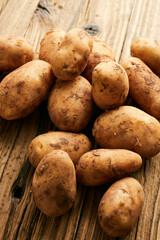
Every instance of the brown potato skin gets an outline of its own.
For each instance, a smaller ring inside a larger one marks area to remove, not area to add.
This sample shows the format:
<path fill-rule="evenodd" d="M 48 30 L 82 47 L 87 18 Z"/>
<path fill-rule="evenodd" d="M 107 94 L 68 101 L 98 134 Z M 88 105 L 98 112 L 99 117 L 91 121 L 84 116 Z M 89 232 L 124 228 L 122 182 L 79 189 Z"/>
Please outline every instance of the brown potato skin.
<path fill-rule="evenodd" d="M 95 37 L 92 37 L 93 41 L 93 47 L 91 52 L 88 58 L 87 65 L 85 69 L 82 74 L 88 81 L 92 82 L 92 73 L 95 67 L 101 62 L 117 61 L 115 60 L 115 56 L 114 54 L 111 47 L 105 42 L 102 40 Z"/>
<path fill-rule="evenodd" d="M 119 106 L 123 104 L 127 97 L 129 90 L 129 82 L 127 74 L 123 67 L 117 63 L 112 61 L 108 62 L 102 62 L 100 63 L 94 68 L 92 76 L 92 95 L 95 102 L 98 107 L 103 110 L 111 109 Z"/>
<path fill-rule="evenodd" d="M 131 55 L 131 56 L 136 57 L 140 59 L 147 65 L 151 68 L 153 72 L 159 75 L 160 73 L 160 44 L 156 41 L 152 40 L 148 38 L 137 38 L 132 41 L 130 49 Z"/>
<path fill-rule="evenodd" d="M 68 211 L 73 205 L 75 200 L 76 192 L 76 180 L 75 169 L 72 161 L 67 153 L 61 150 L 54 150 L 46 155 L 38 165 L 33 176 L 32 187 L 33 198 L 36 205 L 45 215 L 50 216 L 58 216 L 62 215 Z"/>
<path fill-rule="evenodd" d="M 39 163 L 45 155 L 54 150 L 58 150 L 59 149 L 67 152 L 74 164 L 76 164 L 81 156 L 86 152 L 90 150 L 91 148 L 91 143 L 87 136 L 83 134 L 78 134 L 66 132 L 62 132 L 54 131 L 55 132 L 50 132 L 43 134 L 40 135 L 33 139 L 30 144 L 28 150 L 29 159 L 32 166 L 36 168 Z"/>
<path fill-rule="evenodd" d="M 12 71 L 24 64 L 34 59 L 34 53 L 32 45 L 25 39 L 23 37 L 14 35 L 0 35 L 0 71 Z"/>
<path fill-rule="evenodd" d="M 134 227 L 137 221 L 142 209 L 144 200 L 144 194 L 143 189 L 141 185 L 136 179 L 129 177 L 120 180 L 114 183 L 106 192 L 103 196 L 100 202 L 98 210 L 98 217 L 100 225 L 107 235 L 114 237 L 123 237 L 129 234 L 130 232 Z"/>
<path fill-rule="evenodd" d="M 97 118 L 94 124 L 93 133 L 93 137 L 94 135 L 96 141 L 100 146 L 104 148 L 119 149 L 127 149 L 136 152 L 140 155 L 145 158 L 150 158 L 154 156 L 160 152 L 160 124 L 158 120 L 146 113 L 139 109 L 135 107 L 129 106 L 122 106 L 118 108 L 102 114 Z"/>
<path fill-rule="evenodd" d="M 92 49 L 93 44 L 91 36 L 85 31 L 82 29 L 75 28 L 77 29 L 71 29 L 71 30 L 67 32 L 62 41 L 59 45 L 53 56 L 51 65 L 55 76 L 58 78 L 62 80 L 67 80 L 69 81 L 74 79 L 83 72 L 87 64 L 87 61 Z"/>
<path fill-rule="evenodd" d="M 64 37 L 65 33 L 66 32 L 61 29 L 57 28 L 54 28 L 46 33 L 40 43 L 39 58 L 40 59 L 45 61 L 51 64 L 52 62 L 53 55 L 54 55 L 57 48 L 62 41 Z"/>
<path fill-rule="evenodd" d="M 139 154 L 136 153 L 128 150 L 120 149 L 95 149 L 97 150 L 93 150 L 86 153 L 81 156 L 76 167 L 76 174 L 78 182 L 79 182 L 84 185 L 89 186 L 95 186 L 105 184 L 114 180 L 116 180 L 126 176 L 136 171 L 141 167 L 142 163 L 142 159 Z"/>
<path fill-rule="evenodd" d="M 77 78 L 72 81 L 64 81 L 57 79 L 50 94 L 48 101 L 48 111 L 51 119 L 55 126 L 59 129 L 63 131 L 76 132 L 78 132 L 85 128 L 91 119 L 93 114 L 93 106 L 94 108 L 91 92 L 91 85 L 86 79 L 81 76 L 78 76 Z"/>
<path fill-rule="evenodd" d="M 124 68 L 126 71 L 128 75 L 130 88 L 130 95 L 138 104 L 145 111 L 151 115 L 158 119 L 160 119 L 160 94 L 159 96 L 160 88 L 160 78 L 153 73 L 148 67 L 145 63 L 143 63 L 140 59 L 132 57 L 129 57 L 121 62 L 121 64 Z"/>
<path fill-rule="evenodd" d="M 0 116 L 7 120 L 12 120 L 21 118 L 25 117 L 34 111 L 43 100 L 50 88 L 52 84 L 54 79 L 52 69 L 50 64 L 44 61 L 40 60 L 35 60 L 27 63 L 12 72 L 5 77 L 0 84 Z"/>

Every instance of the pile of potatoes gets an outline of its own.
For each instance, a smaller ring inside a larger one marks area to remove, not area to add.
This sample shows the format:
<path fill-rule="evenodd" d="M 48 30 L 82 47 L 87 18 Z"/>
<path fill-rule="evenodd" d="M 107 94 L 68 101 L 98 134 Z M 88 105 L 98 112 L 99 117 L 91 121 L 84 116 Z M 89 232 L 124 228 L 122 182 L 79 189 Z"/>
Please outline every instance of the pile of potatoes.
<path fill-rule="evenodd" d="M 33 177 L 32 188 L 33 198 L 37 207 L 45 214 L 52 217 L 63 215 L 73 206 L 76 197 L 77 181 L 81 184 L 87 186 L 96 186 L 112 182 L 112 184 L 101 199 L 98 209 L 98 219 L 103 230 L 110 236 L 119 237 L 128 235 L 135 225 L 141 212 L 144 200 L 143 188 L 137 180 L 127 176 L 138 170 L 142 164 L 142 158 L 151 158 L 160 152 L 160 106 L 160 99 L 158 95 L 160 91 L 160 78 L 153 73 L 160 74 L 160 45 L 156 42 L 146 38 L 139 38 L 132 41 L 131 48 L 131 56 L 117 64 L 112 48 L 103 41 L 90 35 L 82 29 L 75 28 L 68 31 L 67 33 L 60 29 L 54 29 L 46 33 L 40 44 L 39 59 L 34 61 L 34 53 L 31 44 L 21 37 L 17 36 L 0 36 L 0 71 L 12 71 L 0 82 L 0 116 L 7 120 L 22 118 L 33 112 L 48 94 L 48 112 L 52 122 L 59 130 L 42 134 L 33 139 L 29 145 L 28 152 L 30 162 L 36 169 Z M 94 150 L 90 140 L 84 133 L 79 133 L 93 123 L 92 133 L 98 146 Z M 124 104 L 129 93 L 141 109 Z M 102 113 L 95 117 L 98 108 Z"/>

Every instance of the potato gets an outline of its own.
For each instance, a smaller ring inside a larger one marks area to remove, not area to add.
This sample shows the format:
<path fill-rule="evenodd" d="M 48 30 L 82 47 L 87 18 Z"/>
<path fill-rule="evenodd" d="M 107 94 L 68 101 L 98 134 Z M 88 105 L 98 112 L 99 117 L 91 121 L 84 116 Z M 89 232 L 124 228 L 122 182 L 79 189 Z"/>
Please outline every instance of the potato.
<path fill-rule="evenodd" d="M 56 77 L 62 80 L 72 80 L 82 73 L 85 68 L 87 64 L 87 61 L 92 49 L 92 39 L 90 35 L 85 31 L 81 29 L 75 28 L 77 29 L 72 29 L 68 32 L 67 32 L 62 41 L 59 45 L 52 58 L 52 63 L 51 63 L 54 74 Z"/>
<path fill-rule="evenodd" d="M 20 36 L 12 35 L 0 35 L 0 71 L 11 71 L 32 60 L 34 56 L 33 48 L 32 46 L 27 40 Z"/>
<path fill-rule="evenodd" d="M 92 73 L 94 68 L 101 62 L 115 61 L 115 56 L 110 46 L 105 42 L 100 39 L 96 38 L 97 37 L 92 37 L 93 41 L 93 45 L 92 52 L 90 54 L 88 58 L 87 65 L 85 69 L 82 74 L 87 80 L 91 82 L 92 80 Z"/>
<path fill-rule="evenodd" d="M 95 102 L 98 107 L 103 110 L 110 109 L 117 107 L 123 104 L 126 99 L 127 96 L 129 91 L 129 82 L 127 74 L 123 68 L 123 67 L 118 64 L 118 63 L 111 61 L 107 63 L 106 62 L 102 62 L 100 63 L 94 68 L 92 76 L 92 95 Z"/>
<path fill-rule="evenodd" d="M 46 95 L 50 88 L 53 82 L 53 76 L 52 69 L 50 64 L 44 61 L 40 60 L 35 60 L 27 63 L 12 72 L 5 77 L 0 84 L 0 116 L 7 120 L 12 120 L 24 117 L 28 115 L 35 110 L 42 101 Z"/>
<path fill-rule="evenodd" d="M 142 156 L 142 157 L 149 158 L 154 156 L 160 152 L 160 124 L 158 120 L 146 113 L 139 109 L 135 107 L 129 106 L 122 106 L 118 108 L 102 114 L 97 118 L 94 124 L 93 133 L 93 137 L 94 135 L 96 141 L 100 146 L 104 148 L 119 149 L 127 149 L 136 152 Z"/>
<path fill-rule="evenodd" d="M 59 128 L 60 130 L 65 131 L 78 132 L 85 128 L 91 119 L 92 118 L 93 108 L 93 100 L 91 94 L 91 85 L 86 79 L 81 76 L 78 76 L 77 78 L 72 81 L 65 81 L 57 79 L 50 94 L 48 102 L 48 111 L 51 119 L 55 126 Z"/>
<path fill-rule="evenodd" d="M 125 69 L 128 75 L 129 79 L 130 91 L 130 95 L 138 104 L 145 111 L 151 115 L 158 119 L 160 119 L 160 94 L 159 96 L 160 88 L 160 78 L 153 73 L 140 59 L 132 57 L 129 57 L 121 62 L 121 64 Z"/>
<path fill-rule="evenodd" d="M 72 207 L 75 200 L 76 192 L 76 180 L 75 169 L 72 161 L 69 156 L 65 151 L 59 150 L 54 150 L 47 154 L 41 161 L 38 165 L 35 171 L 33 179 L 32 186 L 33 198 L 37 207 L 45 214 L 48 216 L 58 216 L 62 215 L 68 211 Z"/>
<path fill-rule="evenodd" d="M 120 149 L 97 149 L 88 152 L 82 155 L 79 160 L 76 168 L 76 172 L 77 180 L 82 184 L 88 186 L 92 186 L 101 185 L 114 180 L 121 178 L 130 174 L 136 171 L 141 167 L 142 163 L 142 158 L 138 154 L 128 150 Z"/>
<path fill-rule="evenodd" d="M 160 44 L 156 41 L 152 40 L 148 38 L 137 38 L 132 41 L 130 50 L 131 54 L 131 56 L 139 58 L 152 69 L 152 71 L 156 73 L 156 74 L 160 74 Z"/>
<path fill-rule="evenodd" d="M 67 132 L 63 132 L 53 131 L 54 132 L 50 132 L 43 134 L 42 134 L 33 139 L 30 144 L 28 150 L 29 159 L 31 164 L 36 168 L 39 163 L 44 156 L 50 152 L 54 150 L 58 150 L 58 149 L 66 151 L 72 160 L 75 165 L 81 156 L 83 154 L 91 149 L 91 143 L 87 136 L 83 134 L 76 134 Z"/>
<path fill-rule="evenodd" d="M 100 225 L 105 232 L 106 233 L 110 236 L 115 237 L 123 237 L 129 234 L 136 224 L 137 221 L 142 209 L 144 200 L 144 194 L 143 189 L 139 182 L 136 179 L 129 177 L 120 180 L 114 183 L 106 192 L 103 196 L 100 202 L 98 210 L 98 217 Z"/>
<path fill-rule="evenodd" d="M 61 42 L 66 32 L 61 29 L 55 28 L 46 33 L 42 40 L 41 40 L 40 44 L 39 57 L 40 59 L 45 61 L 51 64 L 53 55 L 54 55 L 56 50 L 58 46 Z"/>

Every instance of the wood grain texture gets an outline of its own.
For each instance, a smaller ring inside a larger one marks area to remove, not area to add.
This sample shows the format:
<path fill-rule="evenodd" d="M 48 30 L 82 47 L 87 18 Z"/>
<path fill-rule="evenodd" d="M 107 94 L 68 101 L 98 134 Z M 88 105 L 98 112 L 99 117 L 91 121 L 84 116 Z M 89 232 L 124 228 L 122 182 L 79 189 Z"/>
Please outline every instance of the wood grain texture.
<path fill-rule="evenodd" d="M 0 34 L 12 34 L 23 35 L 33 14 L 36 9 L 39 2 L 39 0 L 33 0 L 35 1 L 29 0 L 25 0 L 20 2 L 19 0 L 10 0 L 12 1 L 8 1 L 6 6 L 5 6 L 4 10 L 2 10 L 0 17 L 0 22 L 2 23 L 0 26 Z"/>
<path fill-rule="evenodd" d="M 0 198 L 0 240 L 30 239 L 39 240 L 70 240 L 74 239 L 79 240 L 109 240 L 114 239 L 107 236 L 100 228 L 97 217 L 97 210 L 100 199 L 109 186 L 108 185 L 92 188 L 83 187 L 79 185 L 75 204 L 73 208 L 62 217 L 54 218 L 50 218 L 45 216 L 36 208 L 32 198 L 31 188 L 31 184 L 34 171 L 29 162 L 27 154 L 27 149 L 30 142 L 35 136 L 55 128 L 49 118 L 46 106 L 47 104 L 47 98 L 34 113 L 24 119 L 13 121 L 6 121 L 0 118 L 0 187 L 1 191 Z M 76 27 L 83 28 L 97 26 L 98 31 L 97 36 L 106 41 L 111 45 L 116 55 L 117 61 L 129 55 L 129 48 L 132 38 L 139 36 L 147 36 L 160 41 L 159 29 L 160 23 L 159 13 L 160 11 L 160 0 L 156 0 L 152 1 L 148 0 L 85 0 L 40 0 L 24 0 L 20 2 L 19 0 L 1 0 L 0 5 L 0 34 L 18 34 L 25 37 L 33 44 L 35 51 L 39 51 L 39 43 L 46 31 L 54 27 L 59 27 L 65 30 Z M 156 240 L 160 239 L 160 225 L 159 221 L 160 213 L 160 190 L 159 192 L 160 182 L 159 178 L 160 172 L 160 154 L 152 159 L 144 160 L 142 168 L 136 173 L 132 175 L 137 178 L 144 187 L 145 195 L 145 201 L 142 213 L 136 226 L 129 236 L 124 240 Z"/>
<path fill-rule="evenodd" d="M 1 13 L 7 4 L 8 0 L 4 0 L 0 2 L 0 15 Z"/>
<path fill-rule="evenodd" d="M 130 46 L 132 39 L 136 38 L 137 37 L 147 37 L 156 40 L 160 42 L 159 28 L 160 24 L 160 18 L 158 17 L 160 12 L 160 4 L 159 0 L 150 1 L 146 0 L 136 0 L 133 7 L 129 21 L 128 26 L 126 33 L 126 35 L 124 41 L 124 45 L 122 49 L 121 59 L 130 55 Z"/>

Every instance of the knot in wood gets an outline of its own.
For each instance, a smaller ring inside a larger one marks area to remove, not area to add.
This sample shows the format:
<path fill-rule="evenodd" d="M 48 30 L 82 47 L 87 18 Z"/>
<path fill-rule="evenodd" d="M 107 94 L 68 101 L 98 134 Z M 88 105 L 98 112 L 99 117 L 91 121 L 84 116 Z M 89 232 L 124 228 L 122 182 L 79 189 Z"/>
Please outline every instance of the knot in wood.
<path fill-rule="evenodd" d="M 98 26 L 94 25 L 88 25 L 83 29 L 86 31 L 92 36 L 97 34 L 100 30 L 100 28 Z"/>

